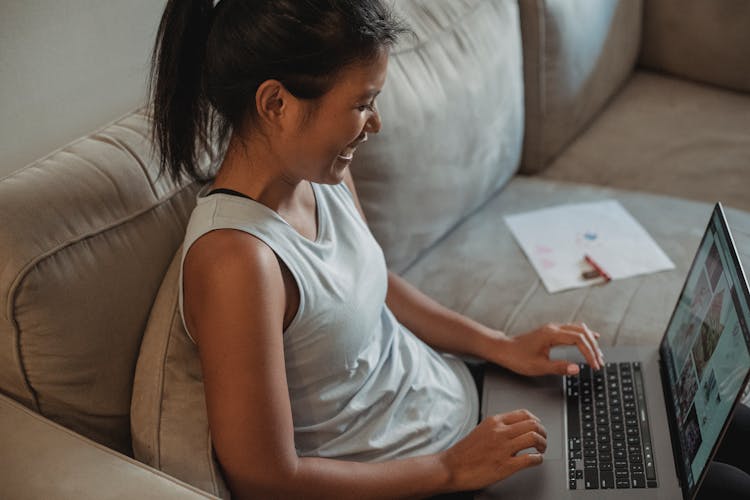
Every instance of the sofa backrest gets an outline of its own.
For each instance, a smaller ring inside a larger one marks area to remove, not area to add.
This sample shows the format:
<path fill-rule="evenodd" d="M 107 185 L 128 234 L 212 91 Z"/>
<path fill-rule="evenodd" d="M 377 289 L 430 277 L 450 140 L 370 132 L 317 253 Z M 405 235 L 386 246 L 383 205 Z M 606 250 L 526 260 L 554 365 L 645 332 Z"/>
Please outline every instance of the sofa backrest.
<path fill-rule="evenodd" d="M 640 48 L 643 0 L 519 0 L 522 25 L 525 89 L 526 122 L 521 173 L 536 173 L 542 170 L 576 137 L 580 134 L 606 103 L 621 87 L 633 70 Z"/>
<path fill-rule="evenodd" d="M 437 240 L 502 187 L 518 168 L 523 135 L 523 86 L 519 19 L 517 0 L 406 0 L 392 3 L 396 10 L 412 27 L 418 38 L 403 37 L 391 53 L 387 81 L 378 102 L 383 125 L 382 130 L 359 148 L 351 169 L 371 230 L 383 248 L 390 268 L 400 273 Z"/>
<path fill-rule="evenodd" d="M 174 184 L 166 175 L 158 179 L 148 135 L 148 118 L 142 111 L 137 111 L 0 180 L 0 296 L 3 302 L 0 317 L 0 390 L 33 410 L 111 448 L 132 456 L 129 419 L 133 374 L 146 321 L 159 286 L 176 248 L 180 245 L 195 196 L 194 184 Z"/>
<path fill-rule="evenodd" d="M 682 77 L 739 91 L 750 92 L 750 2 L 742 0 L 645 0 L 642 50 L 639 62 L 642 66 Z"/>

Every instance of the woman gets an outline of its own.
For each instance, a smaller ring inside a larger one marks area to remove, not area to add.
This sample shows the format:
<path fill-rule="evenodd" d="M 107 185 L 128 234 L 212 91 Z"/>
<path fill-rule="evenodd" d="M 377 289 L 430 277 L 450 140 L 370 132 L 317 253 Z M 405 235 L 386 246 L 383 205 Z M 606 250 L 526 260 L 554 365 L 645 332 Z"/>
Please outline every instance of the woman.
<path fill-rule="evenodd" d="M 161 20 L 152 69 L 155 142 L 161 147 L 161 166 L 176 179 L 183 175 L 205 182 L 189 223 L 183 248 L 180 300 L 183 321 L 200 354 L 212 441 L 233 497 L 401 498 L 477 489 L 541 462 L 546 446 L 544 427 L 535 416 L 524 410 L 488 417 L 477 426 L 479 396 L 467 366 L 449 353 L 473 355 L 526 375 L 577 373 L 577 364 L 549 360 L 550 347 L 561 344 L 575 345 L 595 369 L 603 362 L 596 335 L 583 324 L 547 325 L 513 339 L 444 308 L 386 269 L 383 254 L 366 226 L 349 169 L 358 145 L 382 127 L 374 100 L 385 84 L 389 48 L 406 30 L 378 0 L 222 0 L 214 7 L 211 0 L 170 1 Z M 214 130 L 225 150 L 215 178 L 205 178 L 196 165 L 198 156 L 211 148 Z"/>

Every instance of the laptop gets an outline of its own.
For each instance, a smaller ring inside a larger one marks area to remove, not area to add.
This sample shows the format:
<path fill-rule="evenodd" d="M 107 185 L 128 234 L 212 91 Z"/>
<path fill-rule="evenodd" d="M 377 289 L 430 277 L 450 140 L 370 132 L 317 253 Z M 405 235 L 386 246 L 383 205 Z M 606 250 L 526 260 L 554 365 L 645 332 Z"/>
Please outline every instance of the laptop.
<path fill-rule="evenodd" d="M 488 369 L 484 378 L 482 416 L 526 408 L 541 419 L 548 433 L 548 446 L 542 465 L 525 469 L 483 490 L 476 498 L 528 499 L 623 498 L 654 499 L 694 499 L 750 378 L 750 290 L 721 206 L 716 204 L 671 318 L 659 346 L 645 347 L 628 346 L 602 347 L 607 365 L 600 371 L 591 371 L 576 348 L 555 349 L 553 356 L 581 363 L 581 373 L 573 377 L 550 376 L 531 378 L 519 376 L 498 367 Z"/>

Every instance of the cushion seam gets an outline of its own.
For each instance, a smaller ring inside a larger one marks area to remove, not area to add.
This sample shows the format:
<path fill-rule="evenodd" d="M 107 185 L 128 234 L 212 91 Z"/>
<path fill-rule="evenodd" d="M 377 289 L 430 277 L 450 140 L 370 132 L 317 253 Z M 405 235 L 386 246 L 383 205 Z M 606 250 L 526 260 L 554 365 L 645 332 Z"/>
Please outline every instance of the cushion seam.
<path fill-rule="evenodd" d="M 212 489 L 213 487 L 213 494 L 219 496 L 220 492 L 219 491 L 217 479 L 216 477 L 212 452 L 212 444 L 210 432 L 210 428 L 208 433 L 207 431 L 207 450 L 208 466 L 210 474 Z"/>
<path fill-rule="evenodd" d="M 538 288 L 541 282 L 538 278 L 533 280 L 532 284 L 524 295 L 521 300 L 513 310 L 509 316 L 502 330 L 507 334 L 513 326 L 518 316 L 528 303 Z"/>
<path fill-rule="evenodd" d="M 642 285 L 644 281 L 640 279 L 637 284 L 628 300 L 627 304 L 623 311 L 621 320 L 619 322 L 616 330 L 612 340 L 612 345 L 616 345 L 621 331 L 624 320 L 628 315 L 628 312 L 635 298 L 638 291 Z"/>
<path fill-rule="evenodd" d="M 160 369 L 158 373 L 159 378 L 158 383 L 159 388 L 158 392 L 156 441 L 155 445 L 157 450 L 156 457 L 157 463 L 156 467 L 161 469 L 161 441 L 162 421 L 164 396 L 164 389 L 165 381 L 164 372 L 166 365 L 166 360 L 168 356 L 169 346 L 172 336 L 172 332 L 177 311 L 175 305 L 175 300 L 173 297 L 169 305 L 172 309 L 172 314 L 168 323 L 170 332 L 162 347 Z"/>
<path fill-rule="evenodd" d="M 35 267 L 45 259 L 66 248 L 87 239 L 104 233 L 113 228 L 136 219 L 170 202 L 179 194 L 183 193 L 191 185 L 189 184 L 175 191 L 162 201 L 145 209 L 125 217 L 103 228 L 79 236 L 71 240 L 60 244 L 33 258 L 19 270 L 17 277 L 12 282 L 8 292 L 6 315 L 13 327 L 13 341 L 15 349 L 16 360 L 24 383 L 30 392 L 35 409 L 39 412 L 39 404 L 37 395 L 30 383 L 23 361 L 20 344 L 21 332 L 15 314 L 15 301 L 22 282 Z"/>

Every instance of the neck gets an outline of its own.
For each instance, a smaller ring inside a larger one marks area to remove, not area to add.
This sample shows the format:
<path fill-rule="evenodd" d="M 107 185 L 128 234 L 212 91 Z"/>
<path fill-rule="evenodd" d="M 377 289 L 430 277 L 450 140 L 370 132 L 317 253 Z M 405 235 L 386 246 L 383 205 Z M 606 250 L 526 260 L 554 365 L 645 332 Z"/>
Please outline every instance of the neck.
<path fill-rule="evenodd" d="M 232 135 L 225 156 L 213 182 L 212 188 L 229 188 L 245 194 L 259 202 L 278 212 L 297 204 L 300 194 L 307 184 L 301 179 L 291 179 L 284 172 L 282 161 L 265 140 L 257 137 L 245 139 L 244 143 L 238 136 Z"/>

